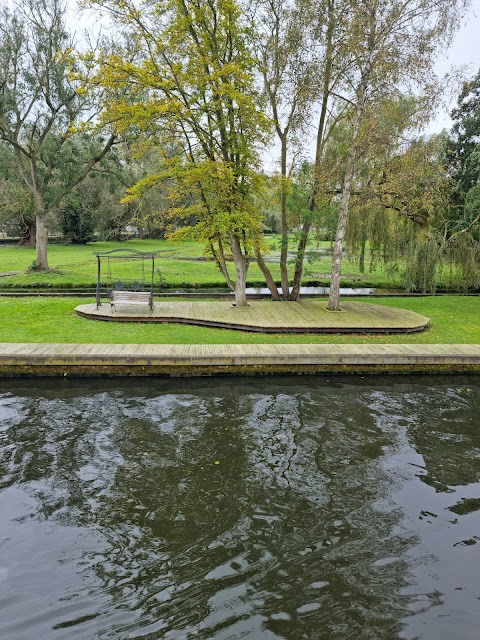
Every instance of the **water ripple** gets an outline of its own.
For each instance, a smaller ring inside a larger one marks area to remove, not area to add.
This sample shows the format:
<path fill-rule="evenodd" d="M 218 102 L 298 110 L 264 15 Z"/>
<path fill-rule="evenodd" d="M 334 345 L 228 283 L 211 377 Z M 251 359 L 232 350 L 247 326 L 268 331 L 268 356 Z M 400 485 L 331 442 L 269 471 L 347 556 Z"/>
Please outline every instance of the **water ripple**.
<path fill-rule="evenodd" d="M 480 394 L 476 380 L 459 378 L 457 384 L 419 379 L 414 382 L 380 378 L 365 381 L 279 378 L 269 380 L 88 382 L 21 384 L 15 389 L 0 385 L 0 637 L 10 640 L 30 640 L 35 637 L 75 640 L 183 639 L 225 640 L 235 638 L 305 640 L 401 638 L 446 639 L 453 629 L 462 640 L 473 638 L 479 623 L 479 588 L 474 560 L 480 540 L 480 444 L 477 427 Z"/>

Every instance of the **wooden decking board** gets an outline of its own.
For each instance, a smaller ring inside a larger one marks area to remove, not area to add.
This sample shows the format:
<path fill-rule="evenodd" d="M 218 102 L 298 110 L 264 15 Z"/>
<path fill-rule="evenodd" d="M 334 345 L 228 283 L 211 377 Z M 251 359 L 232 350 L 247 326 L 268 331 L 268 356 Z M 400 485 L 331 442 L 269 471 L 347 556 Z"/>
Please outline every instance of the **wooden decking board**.
<path fill-rule="evenodd" d="M 480 345 L 476 344 L 313 344 L 188 344 L 117 344 L 43 343 L 0 343 L 0 357 L 23 357 L 37 355 L 42 356 L 52 354 L 70 356 L 94 357 L 99 354 L 118 357 L 133 356 L 144 353 L 157 357 L 162 357 L 167 354 L 177 355 L 186 354 L 190 356 L 215 356 L 244 354 L 261 357 L 267 355 L 292 355 L 307 354 L 321 356 L 329 353 L 343 355 L 349 354 L 372 355 L 404 355 L 410 357 L 423 356 L 455 356 L 480 357 Z"/>
<path fill-rule="evenodd" d="M 179 351 L 192 350 L 196 353 L 210 353 L 215 352 L 219 354 L 229 351 L 233 353 L 250 351 L 254 353 L 270 353 L 274 355 L 277 351 L 295 353 L 301 351 L 322 353 L 329 350 L 336 352 L 350 353 L 353 349 L 363 353 L 390 353 L 394 354 L 400 351 L 409 351 L 422 354 L 457 354 L 461 352 L 466 355 L 475 355 L 480 354 L 480 345 L 476 344 L 380 344 L 256 344 L 186 344 L 125 344 L 35 343 L 0 343 L 0 354 L 23 352 L 35 352 L 44 353 L 54 351 L 69 351 L 73 353 L 90 351 L 95 352 L 99 350 L 114 352 L 120 355 L 125 352 L 134 354 L 140 350 L 146 349 L 153 353 L 163 354 L 169 351 Z"/>
<path fill-rule="evenodd" d="M 5 343 L 0 345 L 0 375 L 63 375 L 72 371 L 74 375 L 119 374 L 127 370 L 129 375 L 175 374 L 202 375 L 225 371 L 229 373 L 282 373 L 295 372 L 320 373 L 348 371 L 375 372 L 379 367 L 381 371 L 403 373 L 414 371 L 433 372 L 447 368 L 449 372 L 462 371 L 480 372 L 480 345 L 321 345 L 317 344 L 305 345 L 284 344 L 268 345 L 156 345 L 32 344 L 15 344 Z"/>

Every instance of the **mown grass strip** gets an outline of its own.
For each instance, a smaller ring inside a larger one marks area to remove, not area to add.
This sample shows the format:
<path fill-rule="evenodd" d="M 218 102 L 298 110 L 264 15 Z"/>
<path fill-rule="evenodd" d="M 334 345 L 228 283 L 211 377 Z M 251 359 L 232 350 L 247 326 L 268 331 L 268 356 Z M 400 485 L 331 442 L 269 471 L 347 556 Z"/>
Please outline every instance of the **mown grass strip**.
<path fill-rule="evenodd" d="M 431 318 L 430 326 L 422 333 L 390 335 L 332 334 L 324 335 L 264 334 L 172 324 L 142 324 L 93 322 L 75 315 L 74 307 L 86 302 L 85 298 L 0 298 L 0 342 L 41 342 L 132 344 L 262 344 L 282 343 L 289 344 L 321 343 L 420 344 L 480 344 L 480 297 L 450 296 L 452 297 L 368 299 L 369 303 L 412 310 Z"/>
<path fill-rule="evenodd" d="M 170 287 L 226 287 L 225 282 L 213 262 L 203 257 L 201 244 L 191 241 L 176 244 L 163 240 L 144 240 L 136 239 L 126 242 L 97 242 L 84 245 L 51 244 L 48 249 L 50 272 L 26 272 L 35 258 L 35 248 L 16 245 L 0 245 L 0 273 L 19 271 L 23 273 L 0 277 L 0 288 L 77 288 L 95 286 L 97 273 L 97 261 L 94 252 L 118 249 L 131 249 L 148 252 L 158 252 L 155 267 L 155 286 L 160 286 L 160 279 Z M 373 286 L 387 288 L 401 285 L 400 278 L 387 273 L 383 265 L 377 264 L 369 273 L 361 274 L 358 268 L 358 262 L 346 259 L 343 265 L 343 286 Z M 146 262 L 142 268 L 141 262 L 124 259 L 112 259 L 109 264 L 105 259 L 102 264 L 102 282 L 106 287 L 112 281 L 120 280 L 127 281 L 141 280 L 144 273 L 146 281 L 150 282 L 150 262 Z M 317 283 L 323 286 L 328 285 L 331 268 L 330 243 L 322 242 L 310 244 L 311 257 L 305 268 L 304 284 Z M 266 257 L 273 276 L 278 281 L 280 277 L 278 261 L 279 236 L 272 236 L 265 239 L 271 248 Z M 256 263 L 252 261 L 247 274 L 249 286 L 265 286 L 265 280 Z M 233 263 L 228 263 L 233 277 L 234 273 Z M 293 264 L 290 269 L 292 277 Z"/>

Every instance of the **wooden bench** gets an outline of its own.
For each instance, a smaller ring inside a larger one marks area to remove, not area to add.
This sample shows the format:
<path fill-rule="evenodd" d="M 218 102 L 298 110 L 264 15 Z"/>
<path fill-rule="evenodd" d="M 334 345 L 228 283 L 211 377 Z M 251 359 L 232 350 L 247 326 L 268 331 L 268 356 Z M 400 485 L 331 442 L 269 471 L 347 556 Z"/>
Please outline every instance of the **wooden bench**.
<path fill-rule="evenodd" d="M 153 309 L 153 295 L 149 292 L 141 292 L 118 290 L 112 290 L 110 303 L 113 310 L 116 311 L 115 303 L 126 304 L 149 305 L 151 313 Z"/>

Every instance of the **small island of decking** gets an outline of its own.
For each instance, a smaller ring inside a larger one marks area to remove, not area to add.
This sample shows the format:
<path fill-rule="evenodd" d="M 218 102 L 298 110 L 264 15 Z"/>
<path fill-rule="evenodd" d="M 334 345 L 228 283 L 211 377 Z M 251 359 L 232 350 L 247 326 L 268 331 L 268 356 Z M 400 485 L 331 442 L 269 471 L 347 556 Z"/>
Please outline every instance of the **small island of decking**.
<path fill-rule="evenodd" d="M 88 319 L 117 322 L 142 322 L 177 323 L 269 333 L 409 333 L 421 331 L 428 325 L 429 318 L 409 310 L 365 303 L 346 301 L 342 303 L 342 311 L 330 312 L 326 310 L 327 300 L 315 300 L 310 299 L 297 302 L 276 302 L 264 300 L 251 300 L 248 307 L 236 308 L 228 301 L 164 301 L 155 303 L 151 312 L 148 307 L 132 304 L 118 304 L 114 311 L 109 304 L 102 304 L 99 308 L 94 304 L 83 304 L 76 307 L 76 313 Z"/>

